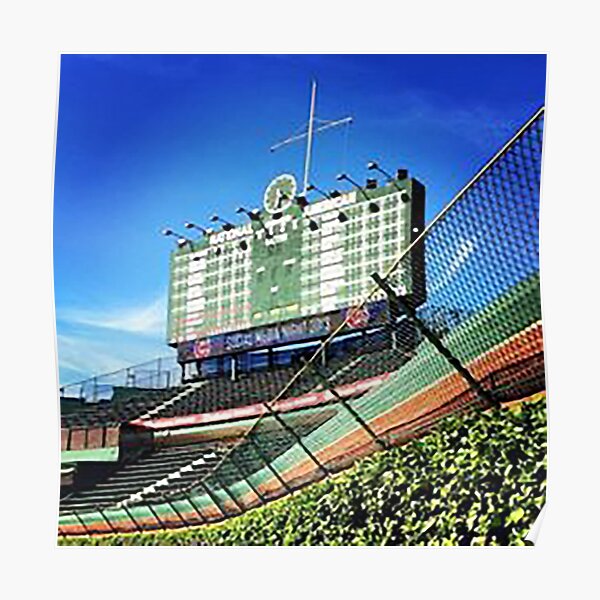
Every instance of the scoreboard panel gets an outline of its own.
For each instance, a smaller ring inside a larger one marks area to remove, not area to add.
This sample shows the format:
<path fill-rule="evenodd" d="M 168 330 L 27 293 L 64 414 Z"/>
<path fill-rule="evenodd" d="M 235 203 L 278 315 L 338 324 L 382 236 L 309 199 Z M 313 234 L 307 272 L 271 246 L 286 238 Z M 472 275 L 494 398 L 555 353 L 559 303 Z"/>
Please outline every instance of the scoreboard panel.
<path fill-rule="evenodd" d="M 180 349 L 180 357 L 185 360 L 267 345 L 271 342 L 303 339 L 325 334 L 343 318 L 348 310 L 360 303 L 373 286 L 372 272 L 386 273 L 397 257 L 422 230 L 424 210 L 424 188 L 417 180 L 407 178 L 362 192 L 354 190 L 314 202 L 302 209 L 288 199 L 296 188 L 292 176 L 284 175 L 274 180 L 265 193 L 265 205 L 256 218 L 229 231 L 218 231 L 172 253 L 169 302 L 168 343 Z M 410 295 L 423 284 L 416 281 L 409 263 L 394 277 L 397 290 L 404 295 Z M 373 308 L 362 325 L 370 324 L 373 316 L 380 316 L 385 297 L 381 291 L 373 297 Z M 286 191 L 278 197 L 272 191 L 277 181 Z"/>

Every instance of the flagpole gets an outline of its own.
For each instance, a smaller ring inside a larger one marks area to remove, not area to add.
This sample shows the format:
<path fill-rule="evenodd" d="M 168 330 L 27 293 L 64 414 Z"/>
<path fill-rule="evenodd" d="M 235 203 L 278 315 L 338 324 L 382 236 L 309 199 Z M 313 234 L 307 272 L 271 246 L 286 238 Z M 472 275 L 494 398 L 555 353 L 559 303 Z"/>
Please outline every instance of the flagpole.
<path fill-rule="evenodd" d="M 309 116 L 308 129 L 306 152 L 304 170 L 303 190 L 302 194 L 306 195 L 309 182 L 309 177 L 311 156 L 313 137 L 314 114 L 315 110 L 316 90 L 316 80 L 313 80 L 312 84 L 310 108 Z"/>

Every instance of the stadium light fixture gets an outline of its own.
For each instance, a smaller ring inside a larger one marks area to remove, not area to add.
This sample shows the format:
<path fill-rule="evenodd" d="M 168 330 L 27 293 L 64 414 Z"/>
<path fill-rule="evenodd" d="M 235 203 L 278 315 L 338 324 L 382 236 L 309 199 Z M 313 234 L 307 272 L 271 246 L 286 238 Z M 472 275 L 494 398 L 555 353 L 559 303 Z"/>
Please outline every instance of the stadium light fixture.
<path fill-rule="evenodd" d="M 363 197 L 368 201 L 368 208 L 371 213 L 378 213 L 380 209 L 379 205 L 371 199 L 364 189 L 355 181 L 351 177 L 344 173 L 337 175 L 337 179 L 340 181 L 347 181 L 360 192 Z M 368 189 L 372 189 L 377 186 L 377 181 L 373 179 L 367 179 L 366 186 L 364 186 Z"/>
<path fill-rule="evenodd" d="M 306 189 L 306 191 L 316 191 L 321 194 L 324 198 L 331 198 L 330 194 L 329 194 L 315 185 L 313 184 L 309 184 Z"/>
<path fill-rule="evenodd" d="M 181 248 L 188 244 L 193 248 L 193 241 L 183 235 L 176 232 L 169 228 L 164 228 L 161 232 L 163 236 L 169 237 L 173 237 L 177 238 L 177 245 Z"/>
<path fill-rule="evenodd" d="M 350 176 L 345 173 L 341 173 L 335 178 L 339 181 L 347 181 L 354 187 L 363 195 L 366 200 L 371 201 L 370 197 L 366 194 L 365 190 L 354 180 Z"/>
<path fill-rule="evenodd" d="M 204 236 L 208 236 L 210 232 L 211 231 L 194 223 L 190 222 L 185 222 L 183 226 L 187 229 L 194 229 L 200 231 Z"/>
<path fill-rule="evenodd" d="M 222 229 L 225 231 L 230 231 L 234 229 L 235 227 L 233 224 L 221 218 L 217 215 L 213 215 L 211 218 L 211 221 L 216 223 L 218 222 L 222 224 Z"/>
<path fill-rule="evenodd" d="M 251 220 L 257 222 L 261 222 L 260 213 L 258 210 L 249 210 L 241 206 L 236 210 L 237 215 L 238 214 L 246 214 L 249 218 Z"/>
<path fill-rule="evenodd" d="M 375 161 L 370 161 L 367 165 L 367 170 L 374 170 L 379 172 L 384 175 L 389 183 L 392 183 L 397 190 L 401 192 L 405 192 L 407 191 L 397 185 L 397 181 L 407 179 L 408 175 L 408 170 L 404 169 L 397 169 L 396 178 L 384 169 Z M 403 201 L 407 201 L 411 198 L 403 198 Z"/>
<path fill-rule="evenodd" d="M 251 221 L 257 222 L 264 231 L 266 239 L 271 239 L 273 236 L 266 227 L 260 215 L 260 211 L 256 210 L 249 210 L 245 208 L 240 206 L 236 211 L 237 214 L 244 214 L 248 216 Z M 277 216 L 272 215 L 274 219 Z"/>
<path fill-rule="evenodd" d="M 367 165 L 367 169 L 370 170 L 374 170 L 379 172 L 385 176 L 388 180 L 389 181 L 390 181 L 395 178 L 394 177 L 380 166 L 376 161 L 370 161 Z"/>

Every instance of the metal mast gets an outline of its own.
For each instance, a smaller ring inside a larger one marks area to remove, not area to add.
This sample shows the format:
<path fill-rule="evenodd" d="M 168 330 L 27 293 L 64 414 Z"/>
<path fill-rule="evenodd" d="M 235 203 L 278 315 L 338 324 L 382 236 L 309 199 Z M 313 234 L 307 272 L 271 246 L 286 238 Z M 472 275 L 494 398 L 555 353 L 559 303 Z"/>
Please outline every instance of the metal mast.
<path fill-rule="evenodd" d="M 347 117 L 333 121 L 321 121 L 315 117 L 316 93 L 317 85 L 316 80 L 312 80 L 311 95 L 308 125 L 306 132 L 291 136 L 286 139 L 271 146 L 270 151 L 272 152 L 291 143 L 307 138 L 306 151 L 305 156 L 302 194 L 305 195 L 309 184 L 310 174 L 310 167 L 314 134 L 341 125 L 349 125 L 353 121 L 352 117 Z M 319 121 L 323 124 L 315 128 L 315 121 Z"/>
<path fill-rule="evenodd" d="M 304 196 L 307 192 L 310 168 L 310 164 L 312 148 L 314 121 L 314 116 L 316 96 L 316 82 L 314 79 L 312 83 L 311 98 L 309 116 L 305 162 L 304 168 L 303 187 L 302 193 Z"/>

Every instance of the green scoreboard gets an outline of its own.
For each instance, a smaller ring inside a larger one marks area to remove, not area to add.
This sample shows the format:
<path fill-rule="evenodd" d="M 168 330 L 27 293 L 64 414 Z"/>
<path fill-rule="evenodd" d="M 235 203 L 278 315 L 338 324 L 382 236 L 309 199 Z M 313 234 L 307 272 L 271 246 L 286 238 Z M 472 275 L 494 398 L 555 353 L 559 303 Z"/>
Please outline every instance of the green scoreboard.
<path fill-rule="evenodd" d="M 424 225 L 425 188 L 418 181 L 399 172 L 399 177 L 381 186 L 372 181 L 369 189 L 354 190 L 330 196 L 303 206 L 296 202 L 296 182 L 292 175 L 284 174 L 273 180 L 265 192 L 263 208 L 252 212 L 246 224 L 209 233 L 202 238 L 173 252 L 171 262 L 168 326 L 168 342 L 179 350 L 180 360 L 185 361 L 309 339 L 326 335 L 345 318 L 349 310 L 358 305 L 373 287 L 372 272 L 386 273 L 397 257 L 420 233 Z M 398 293 L 409 296 L 423 287 L 423 265 L 416 265 L 423 253 L 415 252 L 412 261 L 404 265 L 394 278 Z M 378 291 L 351 325 L 357 328 L 368 327 L 384 317 L 385 295 Z"/>

